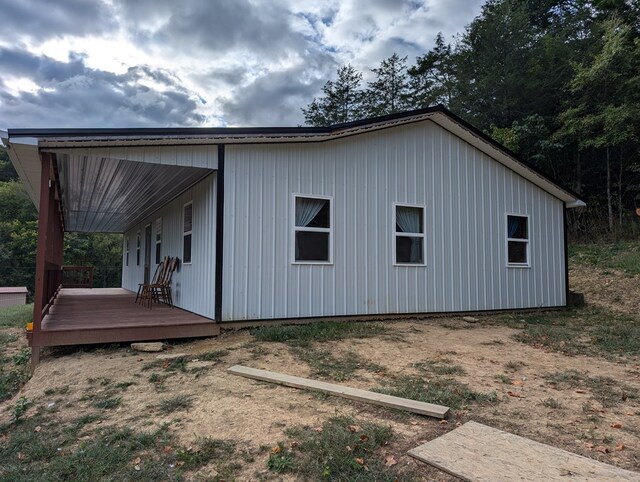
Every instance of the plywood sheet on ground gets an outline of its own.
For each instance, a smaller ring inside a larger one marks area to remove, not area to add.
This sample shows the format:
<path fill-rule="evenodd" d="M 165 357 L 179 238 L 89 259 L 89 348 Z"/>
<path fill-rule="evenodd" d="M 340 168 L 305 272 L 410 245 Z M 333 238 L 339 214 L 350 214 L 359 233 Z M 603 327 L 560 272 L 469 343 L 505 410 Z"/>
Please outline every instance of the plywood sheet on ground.
<path fill-rule="evenodd" d="M 468 481 L 489 481 L 493 482 L 518 480 L 523 481 L 569 481 L 573 480 L 588 481 L 640 481 L 640 473 L 625 470 L 522 437 L 474 422 L 468 422 L 459 428 L 409 451 L 409 455 Z"/>
<path fill-rule="evenodd" d="M 403 410 L 438 418 L 444 418 L 449 410 L 448 407 L 383 394 L 304 378 L 237 365 L 227 369 L 231 373 L 250 378 L 279 384 L 291 387 L 317 391 L 350 399 Z"/>

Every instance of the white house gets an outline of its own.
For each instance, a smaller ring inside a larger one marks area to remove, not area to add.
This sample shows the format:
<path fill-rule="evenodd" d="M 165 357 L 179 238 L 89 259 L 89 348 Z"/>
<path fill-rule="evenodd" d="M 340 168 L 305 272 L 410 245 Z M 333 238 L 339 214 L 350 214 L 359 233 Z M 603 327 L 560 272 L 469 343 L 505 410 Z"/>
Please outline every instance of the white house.
<path fill-rule="evenodd" d="M 565 306 L 567 294 L 566 209 L 584 206 L 578 195 L 555 182 L 441 106 L 323 128 L 19 129 L 1 136 L 32 199 L 38 206 L 45 154 L 58 195 L 63 231 L 123 232 L 123 288 L 134 291 L 164 255 L 178 256 L 182 263 L 172 282 L 175 305 L 218 322 L 291 318 L 410 313 L 463 312 Z"/>

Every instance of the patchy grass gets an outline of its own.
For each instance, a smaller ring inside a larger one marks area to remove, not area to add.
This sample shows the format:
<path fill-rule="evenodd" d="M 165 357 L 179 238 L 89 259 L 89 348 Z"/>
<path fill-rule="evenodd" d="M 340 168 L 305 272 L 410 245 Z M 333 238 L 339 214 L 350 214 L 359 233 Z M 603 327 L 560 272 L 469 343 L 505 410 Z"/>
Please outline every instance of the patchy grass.
<path fill-rule="evenodd" d="M 333 322 L 320 322 L 303 325 L 279 326 L 268 326 L 256 328 L 251 332 L 258 341 L 269 342 L 282 342 L 287 343 L 293 346 L 305 347 L 309 346 L 314 342 L 320 342 L 340 340 L 351 338 L 365 338 L 379 335 L 388 331 L 383 325 L 375 323 L 348 321 L 337 321 Z"/>
<path fill-rule="evenodd" d="M 504 368 L 507 370 L 512 371 L 518 371 L 522 368 L 526 366 L 526 363 L 525 363 L 521 361 L 515 361 L 511 360 L 504 364 Z"/>
<path fill-rule="evenodd" d="M 91 404 L 93 407 L 100 410 L 107 410 L 114 409 L 120 406 L 122 402 L 122 397 L 114 397 L 110 398 L 105 398 L 97 400 Z"/>
<path fill-rule="evenodd" d="M 216 350 L 211 352 L 201 353 L 193 357 L 201 361 L 219 361 L 223 357 L 229 354 L 229 350 Z"/>
<path fill-rule="evenodd" d="M 319 349 L 312 347 L 301 348 L 295 346 L 292 351 L 293 354 L 312 368 L 312 376 L 324 379 L 329 379 L 337 381 L 345 381 L 353 377 L 357 370 L 365 370 L 373 372 L 380 372 L 385 368 L 377 364 L 366 361 L 353 351 L 349 351 L 343 354 L 336 354 L 335 356 L 331 350 Z"/>
<path fill-rule="evenodd" d="M 19 305 L 0 308 L 0 327 L 17 328 L 25 328 L 27 323 L 32 321 L 33 315 L 33 304 L 29 304 L 25 305 Z"/>
<path fill-rule="evenodd" d="M 84 415 L 71 423 L 62 423 L 55 413 L 40 411 L 31 417 L 0 427 L 0 461 L 0 481 L 36 481 L 40 482 L 73 480 L 102 481 L 122 480 L 153 481 L 160 480 L 181 481 L 186 479 L 202 479 L 195 473 L 204 466 L 213 467 L 215 471 L 203 474 L 207 481 L 235 480 L 241 467 L 238 463 L 247 454 L 237 454 L 234 443 L 207 438 L 202 438 L 185 447 L 179 445 L 174 435 L 167 426 L 148 431 L 99 426 L 91 428 L 92 423 L 103 419 L 101 415 L 94 413 Z"/>
<path fill-rule="evenodd" d="M 192 407 L 193 403 L 192 397 L 187 395 L 181 394 L 173 397 L 162 400 L 159 405 L 158 409 L 161 413 L 166 415 L 178 411 L 183 411 L 188 409 Z"/>
<path fill-rule="evenodd" d="M 17 334 L 0 332 L 0 402 L 10 398 L 24 385 L 29 378 L 28 363 L 30 359 L 30 352 L 28 348 L 24 347 L 25 340 L 19 340 Z M 1 309 L 0 313 L 5 311 L 7 309 Z M 3 318 L 6 323 L 7 318 Z"/>
<path fill-rule="evenodd" d="M 321 427 L 313 428 L 307 426 L 290 428 L 285 432 L 291 441 L 289 444 L 280 443 L 272 449 L 267 464 L 268 469 L 279 473 L 290 472 L 297 478 L 305 480 L 363 481 L 387 481 L 400 480 L 392 468 L 386 467 L 383 458 L 377 453 L 379 449 L 388 443 L 392 436 L 391 428 L 384 425 L 367 422 L 361 422 L 348 416 L 334 416 L 325 421 Z"/>
<path fill-rule="evenodd" d="M 542 403 L 545 407 L 550 408 L 555 410 L 563 408 L 563 406 L 560 401 L 554 398 L 550 397 L 543 400 Z"/>
<path fill-rule="evenodd" d="M 445 358 L 441 358 L 436 360 L 429 360 L 422 362 L 415 363 L 413 366 L 419 369 L 438 375 L 465 375 L 466 372 L 462 366 L 453 363 L 452 359 Z"/>
<path fill-rule="evenodd" d="M 638 396 L 638 390 L 622 382 L 616 380 L 610 377 L 590 377 L 587 373 L 574 370 L 569 370 L 561 372 L 557 372 L 546 374 L 544 378 L 557 389 L 573 389 L 577 388 L 588 389 L 592 392 L 592 400 L 600 403 L 603 407 L 607 408 L 614 407 L 630 399 L 636 399 Z"/>
<path fill-rule="evenodd" d="M 511 327 L 522 329 L 513 337 L 519 341 L 537 347 L 559 352 L 568 355 L 575 355 L 582 354 L 609 357 L 615 355 L 640 355 L 640 317 L 607 311 L 594 307 L 586 307 L 578 309 L 568 309 L 556 312 L 546 312 L 511 315 L 506 315 L 495 319 Z"/>
<path fill-rule="evenodd" d="M 179 356 L 172 358 L 155 360 L 151 362 L 145 364 L 142 368 L 143 371 L 151 370 L 160 368 L 167 372 L 180 372 L 187 373 L 187 364 L 193 357 L 185 356 Z"/>
<path fill-rule="evenodd" d="M 613 269 L 631 276 L 640 274 L 640 244 L 636 242 L 621 242 L 614 244 L 600 244 L 596 243 L 584 244 L 575 244 L 569 246 L 569 258 L 570 262 L 578 264 L 588 264 L 603 269 Z"/>
<path fill-rule="evenodd" d="M 374 388 L 374 391 L 404 398 L 443 405 L 456 409 L 463 409 L 471 405 L 484 405 L 498 402 L 498 395 L 494 392 L 483 393 L 474 391 L 467 385 L 450 378 L 438 378 L 427 380 L 421 377 L 411 376 L 394 378 L 388 385 Z"/>

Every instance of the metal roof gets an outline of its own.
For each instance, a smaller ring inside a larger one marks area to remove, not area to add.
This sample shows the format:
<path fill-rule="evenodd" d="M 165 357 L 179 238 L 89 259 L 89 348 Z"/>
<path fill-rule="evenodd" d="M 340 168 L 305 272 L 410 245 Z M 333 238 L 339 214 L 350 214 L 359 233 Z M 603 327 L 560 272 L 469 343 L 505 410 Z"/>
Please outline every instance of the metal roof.
<path fill-rule="evenodd" d="M 459 137 L 539 187 L 566 203 L 567 207 L 577 207 L 585 205 L 578 194 L 554 180 L 538 169 L 443 107 L 434 107 L 325 127 L 184 128 L 29 129 L 11 129 L 6 132 L 0 131 L 0 138 L 9 148 L 9 154 L 32 200 L 38 207 L 40 168 L 39 152 L 50 152 L 58 157 L 67 230 L 122 231 L 158 207 L 218 166 L 214 163 L 198 164 L 160 166 L 165 162 L 129 154 L 132 149 L 149 148 L 166 152 L 167 148 L 176 149 L 202 149 L 194 146 L 226 144 L 249 144 L 326 142 L 363 133 L 424 121 L 431 121 Z M 112 157 L 110 150 L 119 153 Z"/>

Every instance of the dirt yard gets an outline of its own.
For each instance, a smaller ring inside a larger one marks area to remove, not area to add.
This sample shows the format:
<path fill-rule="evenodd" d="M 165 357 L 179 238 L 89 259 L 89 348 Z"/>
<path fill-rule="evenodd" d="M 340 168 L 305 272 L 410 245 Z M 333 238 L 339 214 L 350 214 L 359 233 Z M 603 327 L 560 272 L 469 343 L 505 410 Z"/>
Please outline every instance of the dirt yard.
<path fill-rule="evenodd" d="M 81 350 L 54 350 L 46 353 L 32 379 L 14 396 L 0 405 L 0 426 L 9 426 L 19 400 L 29 400 L 23 419 L 54 411 L 56 424 L 74 424 L 80 419 L 88 421 L 78 440 L 109 427 L 128 428 L 137 433 L 166 424 L 175 438 L 172 445 L 190 448 L 205 437 L 230 442 L 236 450 L 224 461 L 214 460 L 182 475 L 191 480 L 221 480 L 223 468 L 236 480 L 296 480 L 313 477 L 270 462 L 279 445 L 294 452 L 297 443 L 295 428 L 320 433 L 328 419 L 337 415 L 352 416 L 359 424 L 371 422 L 391 427 L 393 436 L 373 454 L 394 472 L 396 480 L 458 480 L 407 456 L 407 450 L 451 430 L 470 419 L 627 469 L 640 471 L 640 361 L 638 356 L 592 348 L 588 332 L 547 344 L 531 337 L 529 343 L 518 342 L 534 315 L 479 317 L 474 323 L 458 318 L 439 318 L 366 324 L 374 336 L 361 331 L 327 340 L 312 339 L 301 343 L 294 333 L 291 339 L 280 342 L 260 340 L 249 331 L 227 332 L 218 338 L 173 344 L 162 354 L 134 352 L 126 346 Z M 399 395 L 411 394 L 418 379 L 422 393 L 435 393 L 456 405 L 446 422 L 251 380 L 228 374 L 226 368 L 238 364 L 306 377 L 313 377 L 366 389 L 383 389 Z M 604 288 L 586 294 L 598 305 L 597 317 L 613 308 L 637 314 L 637 303 L 612 301 Z M 573 279 L 592 287 L 600 278 L 585 269 L 583 280 L 574 270 Z M 623 277 L 622 293 L 639 290 L 636 277 Z M 535 314 L 545 319 L 543 326 L 554 326 L 561 313 Z M 569 346 L 574 338 L 580 349 L 567 350 L 551 348 Z M 145 463 L 144 452 L 131 463 Z M 558 333 L 570 325 L 559 322 Z M 5 441 L 12 437 L 10 429 L 3 436 Z M 582 310 L 571 316 L 582 320 Z M 427 392 L 435 387 L 441 392 Z"/>

